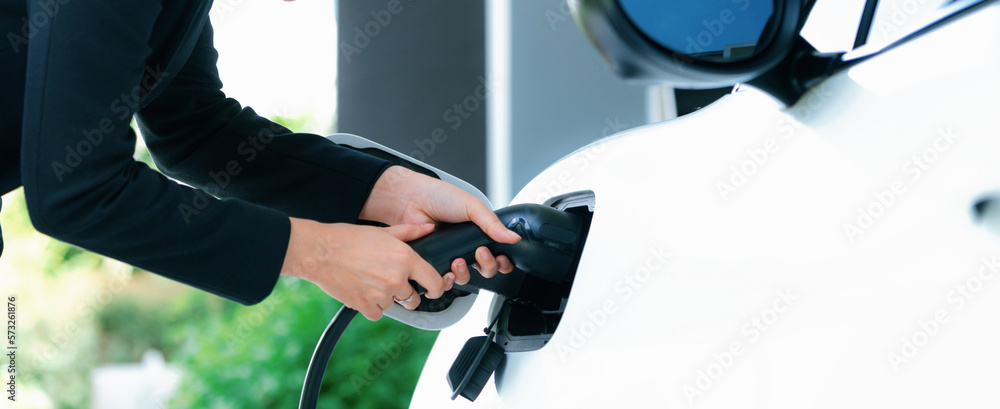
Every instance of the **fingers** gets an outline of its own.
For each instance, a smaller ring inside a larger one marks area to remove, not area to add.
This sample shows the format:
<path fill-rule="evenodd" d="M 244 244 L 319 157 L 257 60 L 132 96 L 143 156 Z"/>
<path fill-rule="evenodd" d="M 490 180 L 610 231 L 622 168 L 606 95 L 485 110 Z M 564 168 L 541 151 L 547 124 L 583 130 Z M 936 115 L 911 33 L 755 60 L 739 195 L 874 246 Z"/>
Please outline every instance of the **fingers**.
<path fill-rule="evenodd" d="M 451 267 L 451 273 L 455 277 L 453 282 L 460 285 L 464 285 L 468 283 L 471 277 L 470 276 L 469 268 L 464 260 L 460 258 L 453 260 Z"/>
<path fill-rule="evenodd" d="M 406 295 L 402 296 L 395 296 L 393 301 L 405 308 L 409 310 L 414 310 L 420 305 L 421 297 L 417 294 L 415 289 L 408 285 L 406 291 L 410 291 Z"/>
<path fill-rule="evenodd" d="M 508 274 L 513 271 L 514 267 L 507 256 L 501 255 L 496 257 L 497 263 L 498 261 L 499 269 L 500 273 L 504 274 Z"/>
<path fill-rule="evenodd" d="M 328 294 L 373 321 L 381 318 L 384 311 L 397 301 L 410 300 L 400 305 L 411 310 L 420 306 L 420 296 L 411 296 L 415 292 L 409 280 L 414 280 L 427 290 L 427 298 L 439 298 L 454 281 L 453 273 L 449 278 L 443 278 L 404 241 L 413 240 L 434 231 L 434 224 L 412 224 L 381 228 L 338 223 L 328 224 L 292 220 L 293 229 L 282 270 L 295 272 L 297 276 L 315 283 Z"/>
<path fill-rule="evenodd" d="M 409 310 L 414 310 L 421 304 L 421 298 L 413 287 L 407 282 L 402 288 L 395 291 L 393 295 L 377 297 L 382 300 L 374 303 L 369 301 L 367 306 L 363 308 L 359 308 L 352 305 L 348 306 L 357 310 L 367 319 L 373 321 L 377 321 L 384 315 L 384 311 L 389 309 L 394 302 Z M 406 293 L 405 296 L 397 295 Z"/>
<path fill-rule="evenodd" d="M 362 314 L 365 318 L 371 321 L 376 321 L 380 319 L 383 315 L 383 311 L 380 306 L 376 305 L 370 306 L 372 307 L 362 309 L 358 309 L 358 312 Z"/>
<path fill-rule="evenodd" d="M 373 321 L 377 321 L 384 315 L 384 311 L 389 309 L 394 302 L 409 310 L 414 310 L 421 304 L 421 298 L 413 287 L 407 282 L 402 289 L 397 290 L 394 294 L 402 294 L 406 293 L 408 295 L 402 296 L 398 295 L 385 297 L 378 297 L 383 300 L 371 304 L 364 308 L 359 308 L 349 305 L 350 308 L 354 308 L 360 312 L 366 319 Z"/>
<path fill-rule="evenodd" d="M 409 259 L 403 263 L 408 264 L 410 272 L 403 286 L 394 291 L 395 296 L 390 301 L 398 303 L 406 309 L 415 310 L 420 303 L 420 297 L 409 283 L 408 279 L 415 281 L 426 290 L 424 296 L 430 299 L 437 299 L 450 289 L 455 279 L 454 274 L 443 276 L 439 273 L 428 263 L 410 249 Z M 418 225 L 414 224 L 406 224 L 387 227 L 385 230 L 401 241 L 406 242 L 415 240 L 428 234 L 434 230 L 434 224 L 427 223 Z M 406 303 L 399 302 L 409 299 Z"/>
<path fill-rule="evenodd" d="M 401 241 L 406 242 L 415 240 L 428 234 L 434 230 L 434 224 L 430 223 L 424 224 L 402 224 L 383 228 L 388 232 Z"/>
<path fill-rule="evenodd" d="M 494 276 L 499 269 L 499 265 L 496 259 L 485 246 L 481 246 L 476 251 L 475 256 L 479 272 L 486 278 L 490 278 Z"/>
<path fill-rule="evenodd" d="M 466 211 L 468 218 L 483 230 L 492 239 L 498 242 L 510 244 L 516 243 L 520 240 L 520 236 L 506 227 L 499 219 L 496 214 L 487 208 L 484 203 L 476 199 L 472 199 L 467 202 Z"/>
<path fill-rule="evenodd" d="M 472 266 L 482 275 L 487 278 L 494 277 L 497 271 L 503 274 L 507 274 L 513 271 L 514 267 L 507 256 L 501 255 L 494 258 L 489 250 L 484 247 L 480 247 L 475 254 L 477 264 Z M 459 258 L 452 261 L 450 274 L 456 278 L 451 282 L 460 285 L 468 284 L 471 278 L 469 268 L 463 259 Z M 451 290 L 450 285 L 447 290 Z"/>
<path fill-rule="evenodd" d="M 425 296 L 429 299 L 437 299 L 445 292 L 450 285 L 446 284 L 445 278 L 434 269 L 431 265 L 421 258 L 414 252 L 413 257 L 415 260 L 415 265 L 408 278 L 415 281 L 423 287 L 426 291 Z"/>
<path fill-rule="evenodd" d="M 455 283 L 456 277 L 454 273 L 452 272 L 448 272 L 441 277 L 444 279 L 444 285 L 445 283 L 444 290 L 445 292 L 450 291 Z"/>

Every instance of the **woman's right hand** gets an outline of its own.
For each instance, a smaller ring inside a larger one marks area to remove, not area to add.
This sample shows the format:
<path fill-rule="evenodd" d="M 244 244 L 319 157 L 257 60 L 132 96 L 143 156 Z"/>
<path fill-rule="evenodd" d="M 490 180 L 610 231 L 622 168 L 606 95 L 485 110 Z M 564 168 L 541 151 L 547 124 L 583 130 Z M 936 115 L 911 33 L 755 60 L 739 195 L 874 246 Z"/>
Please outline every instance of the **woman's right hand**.
<path fill-rule="evenodd" d="M 408 280 L 414 280 L 426 289 L 425 296 L 430 299 L 438 298 L 451 288 L 453 281 L 444 278 L 406 243 L 429 234 L 434 228 L 434 224 L 402 224 L 384 228 L 340 223 L 326 224 L 304 219 L 290 218 L 292 226 L 288 249 L 282 268 L 282 274 L 303 278 L 316 284 L 329 295 L 356 310 L 370 320 L 378 320 L 393 303 L 412 297 L 411 301 L 399 304 L 413 311 L 421 302 Z"/>

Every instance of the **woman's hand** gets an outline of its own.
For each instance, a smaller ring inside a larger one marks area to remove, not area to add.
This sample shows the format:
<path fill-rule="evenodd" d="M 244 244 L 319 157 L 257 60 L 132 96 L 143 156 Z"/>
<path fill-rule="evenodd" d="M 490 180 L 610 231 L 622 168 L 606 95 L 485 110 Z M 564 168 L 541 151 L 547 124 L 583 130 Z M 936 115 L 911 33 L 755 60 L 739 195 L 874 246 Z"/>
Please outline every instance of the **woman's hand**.
<path fill-rule="evenodd" d="M 392 226 L 400 224 L 419 224 L 443 222 L 452 223 L 471 221 L 477 225 L 494 241 L 511 244 L 520 240 L 520 236 L 508 229 L 482 201 L 454 185 L 414 172 L 399 166 L 392 166 L 386 170 L 376 183 L 360 214 L 361 219 L 381 222 Z M 514 266 L 505 255 L 494 257 L 486 247 L 480 247 L 476 253 L 476 266 L 483 277 L 493 277 L 498 271 L 505 274 L 511 272 Z M 447 290 L 453 283 L 466 284 L 470 278 L 468 267 L 462 259 L 455 259 L 452 264 L 452 271 L 444 275 Z"/>
<path fill-rule="evenodd" d="M 282 270 L 282 274 L 295 276 L 315 283 L 329 295 L 356 310 L 370 320 L 378 320 L 393 302 L 405 300 L 413 296 L 410 302 L 400 303 L 407 309 L 415 309 L 421 302 L 408 280 L 414 280 L 426 289 L 425 296 L 431 299 L 440 297 L 446 290 L 445 281 L 428 263 L 419 257 L 405 242 L 424 236 L 433 230 L 433 224 L 413 225 L 399 225 L 383 228 L 342 223 L 326 224 L 304 219 L 291 218 L 292 228 L 288 251 Z"/>
<path fill-rule="evenodd" d="M 421 302 L 408 280 L 414 280 L 426 289 L 425 296 L 430 299 L 438 298 L 455 283 L 464 284 L 470 280 L 469 268 L 462 259 L 453 260 L 452 271 L 441 276 L 406 243 L 430 233 L 438 222 L 457 223 L 471 220 L 496 242 L 515 243 L 521 238 L 508 229 L 482 201 L 455 186 L 394 165 L 384 172 L 373 188 L 358 218 L 389 224 L 386 228 L 341 223 L 326 224 L 304 219 L 291 218 L 291 236 L 281 274 L 296 276 L 315 283 L 328 294 L 371 320 L 376 320 L 395 302 L 412 311 Z M 475 256 L 480 274 L 490 278 L 498 272 L 509 273 L 514 267 L 506 256 L 494 257 L 486 247 L 479 247 Z"/>

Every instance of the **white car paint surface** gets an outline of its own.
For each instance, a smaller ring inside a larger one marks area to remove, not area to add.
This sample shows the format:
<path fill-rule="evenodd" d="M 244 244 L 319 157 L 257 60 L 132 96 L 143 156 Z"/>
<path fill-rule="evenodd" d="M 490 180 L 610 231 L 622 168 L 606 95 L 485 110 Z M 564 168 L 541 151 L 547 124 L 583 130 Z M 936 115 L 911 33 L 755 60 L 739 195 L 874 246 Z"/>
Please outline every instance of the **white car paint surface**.
<path fill-rule="evenodd" d="M 481 296 L 465 319 L 442 331 L 422 372 L 411 408 L 519 408 L 632 407 L 685 408 L 997 407 L 1000 394 L 1000 238 L 974 222 L 972 205 L 1000 187 L 1000 6 L 996 3 L 824 81 L 788 110 L 754 89 L 738 92 L 689 116 L 621 133 L 584 148 L 546 169 L 515 197 L 513 203 L 537 203 L 566 192 L 589 190 L 597 195 L 594 218 L 565 313 L 551 341 L 538 351 L 511 354 L 476 401 L 453 400 L 444 376 L 466 339 L 482 334 L 492 296 Z"/>

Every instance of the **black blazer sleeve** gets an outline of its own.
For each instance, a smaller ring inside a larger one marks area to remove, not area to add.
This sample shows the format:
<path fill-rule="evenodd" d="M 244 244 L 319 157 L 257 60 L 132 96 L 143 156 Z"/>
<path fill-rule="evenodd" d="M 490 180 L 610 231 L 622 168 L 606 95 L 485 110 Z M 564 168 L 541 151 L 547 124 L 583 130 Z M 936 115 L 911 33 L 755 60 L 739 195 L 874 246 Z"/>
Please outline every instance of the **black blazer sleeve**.
<path fill-rule="evenodd" d="M 321 201 L 328 198 L 330 209 L 321 215 L 326 221 L 354 219 L 371 184 L 386 164 L 363 157 L 331 154 L 342 150 L 310 136 L 273 137 L 251 161 L 240 145 L 272 125 L 224 98 L 205 98 L 196 90 L 207 81 L 198 77 L 209 69 L 197 65 L 213 59 L 197 52 L 179 73 L 161 72 L 153 82 L 148 75 L 162 68 L 147 61 L 152 52 L 149 44 L 160 9 L 160 2 L 93 0 L 65 3 L 48 24 L 38 28 L 28 46 L 21 153 L 21 177 L 32 222 L 43 233 L 245 304 L 259 302 L 273 290 L 287 246 L 290 228 L 286 213 L 320 217 Z M 231 170 L 232 177 L 214 192 L 226 198 L 220 200 L 172 181 L 132 159 L 135 137 L 128 124 L 140 99 L 159 86 L 161 95 L 143 111 L 144 124 L 161 164 L 194 185 L 211 188 L 214 172 L 229 171 L 229 160 L 236 160 L 240 168 Z M 29 2 L 29 15 L 44 13 L 36 2 Z M 323 163 L 333 163 L 344 172 L 323 169 Z M 208 39 L 198 45 L 199 50 L 211 46 Z"/>
<path fill-rule="evenodd" d="M 220 197 L 237 198 L 278 210 L 291 216 L 327 222 L 355 222 L 375 181 L 390 163 L 338 145 L 316 135 L 295 133 L 258 115 L 250 108 L 242 108 L 238 102 L 224 95 L 216 66 L 218 55 L 213 45 L 211 24 L 207 22 L 186 64 L 159 96 L 138 113 L 140 130 L 157 165 L 165 174 Z M 185 212 L 195 217 L 200 210 L 189 207 Z"/>

